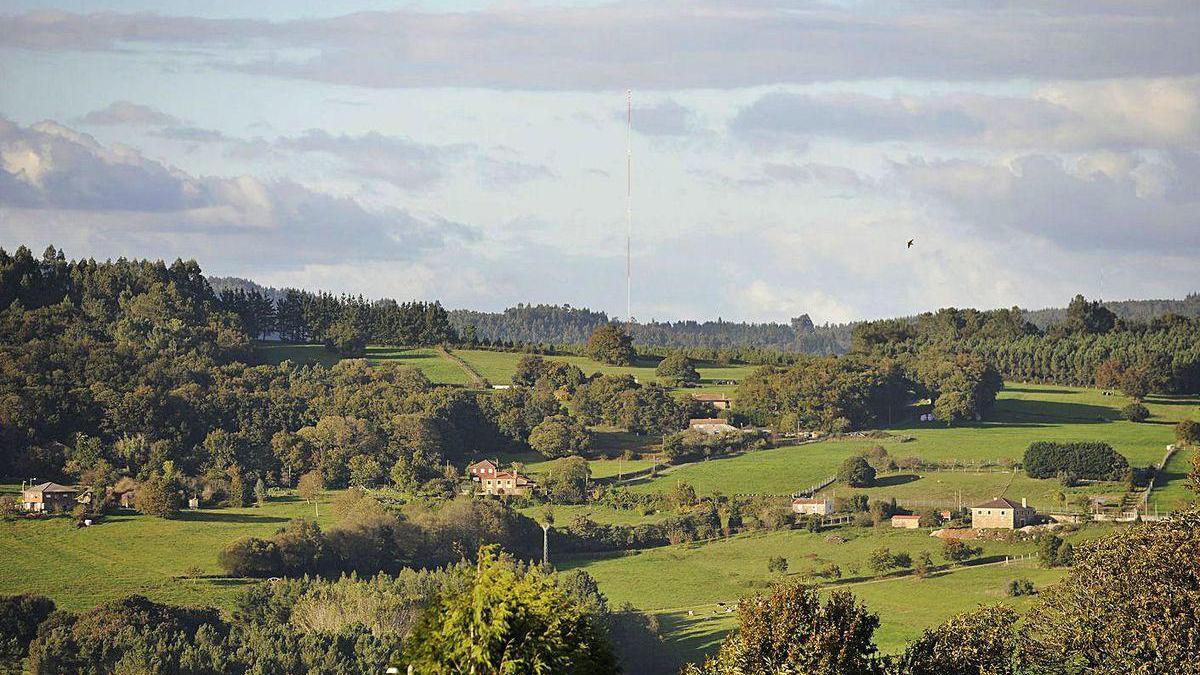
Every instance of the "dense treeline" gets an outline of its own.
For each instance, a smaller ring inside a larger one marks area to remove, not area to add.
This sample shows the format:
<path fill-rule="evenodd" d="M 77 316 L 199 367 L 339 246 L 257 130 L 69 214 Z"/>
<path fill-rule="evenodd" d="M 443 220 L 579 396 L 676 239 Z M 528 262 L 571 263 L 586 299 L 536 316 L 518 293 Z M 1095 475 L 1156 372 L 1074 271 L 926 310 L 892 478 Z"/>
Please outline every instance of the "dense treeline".
<path fill-rule="evenodd" d="M 1039 441 L 1031 444 L 1025 452 L 1022 463 L 1027 475 L 1033 478 L 1049 478 L 1060 476 L 1070 479 L 1105 480 L 1117 481 L 1127 479 L 1131 468 L 1126 458 L 1114 450 L 1109 444 L 1100 442 L 1074 442 L 1070 443 Z"/>
<path fill-rule="evenodd" d="M 1113 313 L 1117 318 L 1127 321 L 1139 321 L 1144 322 L 1172 314 L 1193 318 L 1200 317 L 1200 293 L 1189 293 L 1183 300 L 1165 299 L 1143 300 L 1101 301 L 1101 305 Z M 1042 328 L 1065 321 L 1067 314 L 1066 307 L 1025 311 L 1025 319 Z"/>
<path fill-rule="evenodd" d="M 857 354 L 840 357 L 803 357 L 787 368 L 764 366 L 740 383 L 735 394 L 735 409 L 755 422 L 784 430 L 807 429 L 840 432 L 895 422 L 905 406 L 914 400 L 930 399 L 936 418 L 948 422 L 979 419 L 990 410 L 1002 385 L 1000 375 L 984 360 L 969 354 L 951 354 L 930 349 L 918 354 L 903 354 L 896 358 Z"/>
<path fill-rule="evenodd" d="M 892 356 L 914 353 L 931 348 L 977 355 L 995 366 L 1007 380 L 1043 382 L 1075 386 L 1110 385 L 1105 373 L 1138 375 L 1128 380 L 1134 389 L 1126 393 L 1200 393 L 1200 319 L 1169 315 L 1146 321 L 1123 321 L 1102 305 L 1079 296 L 1070 303 L 1063 320 L 1043 330 L 1023 318 L 1019 309 L 987 311 L 949 308 L 921 315 L 915 322 L 896 320 L 863 323 L 855 327 L 853 345 L 855 352 Z"/>
<path fill-rule="evenodd" d="M 662 389 L 625 379 L 584 378 L 581 372 L 549 367 L 531 375 L 529 384 L 494 393 L 434 385 L 416 368 L 387 364 L 372 367 L 362 360 L 344 360 L 333 366 L 247 365 L 253 356 L 244 320 L 214 295 L 195 263 L 69 261 L 52 248 L 38 261 L 23 247 L 12 256 L 0 251 L 0 465 L 0 475 L 79 480 L 105 494 L 122 476 L 142 481 L 148 503 L 181 492 L 193 495 L 219 491 L 229 503 L 245 503 L 251 486 L 260 480 L 273 485 L 294 485 L 301 475 L 315 473 L 329 487 L 391 483 L 408 491 L 426 490 L 431 496 L 454 494 L 457 475 L 446 468 L 506 449 L 528 449 L 530 435 L 543 421 L 576 411 L 579 421 L 617 424 L 638 433 L 666 433 L 683 427 L 688 412 Z M 316 304 L 326 303 L 330 312 L 361 310 L 386 323 L 388 312 L 312 295 Z M 419 325 L 440 325 L 439 306 L 410 304 Z"/>
<path fill-rule="evenodd" d="M 634 322 L 630 324 L 632 336 L 638 346 L 652 348 L 749 349 L 827 354 L 843 353 L 849 348 L 853 324 L 835 324 L 815 325 L 808 315 L 801 315 L 787 324 L 716 321 Z M 465 342 L 514 345 L 583 345 L 596 328 L 615 321 L 605 313 L 567 305 L 519 304 L 499 312 L 488 312 L 460 309 L 448 312 L 449 325 Z M 251 281 L 233 277 L 210 277 L 210 281 L 219 294 L 226 290 L 259 296 L 277 305 L 287 295 L 287 290 L 261 286 Z"/>

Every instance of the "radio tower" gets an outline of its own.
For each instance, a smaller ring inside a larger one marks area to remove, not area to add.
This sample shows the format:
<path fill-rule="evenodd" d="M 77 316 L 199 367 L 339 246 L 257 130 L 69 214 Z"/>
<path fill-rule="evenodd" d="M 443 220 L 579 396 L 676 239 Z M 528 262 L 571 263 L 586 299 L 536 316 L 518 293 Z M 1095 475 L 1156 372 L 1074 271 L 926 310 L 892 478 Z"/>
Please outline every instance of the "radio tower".
<path fill-rule="evenodd" d="M 631 248 L 632 226 L 632 90 L 627 90 L 627 183 L 626 218 L 627 222 L 626 263 L 627 301 L 626 324 L 627 330 L 630 329 L 633 320 L 631 308 Z"/>

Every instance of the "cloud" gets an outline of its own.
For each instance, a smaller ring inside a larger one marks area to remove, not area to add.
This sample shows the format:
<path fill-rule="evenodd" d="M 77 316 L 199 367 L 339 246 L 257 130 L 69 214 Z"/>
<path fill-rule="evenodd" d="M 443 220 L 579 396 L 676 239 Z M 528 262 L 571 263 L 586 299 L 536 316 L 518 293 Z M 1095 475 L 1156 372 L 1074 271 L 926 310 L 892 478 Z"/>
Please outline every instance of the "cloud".
<path fill-rule="evenodd" d="M 127 148 L 102 146 L 93 138 L 50 121 L 25 128 L 0 119 L 0 192 L 7 230 L 19 240 L 49 237 L 78 249 L 110 248 L 112 255 L 129 255 L 139 251 L 159 256 L 207 257 L 277 268 L 328 262 L 413 260 L 454 242 L 472 242 L 478 235 L 473 228 L 432 216 L 420 218 L 400 208 L 368 210 L 353 199 L 320 193 L 289 180 L 263 180 L 249 176 L 233 178 L 194 176 L 164 165 Z"/>
<path fill-rule="evenodd" d="M 840 93 L 814 94 L 783 92 L 769 92 L 739 111 L 729 123 L 733 134 L 752 139 L 833 137 L 858 142 L 906 141 L 1008 148 L 1079 149 L 1145 147 L 1166 148 L 1200 143 L 1200 79 L 1172 79 L 1053 83 L 1040 85 L 1029 96 L 998 96 L 972 93 L 885 97 Z"/>
<path fill-rule="evenodd" d="M 1070 250 L 1123 252 L 1132 251 L 1200 255 L 1200 162 L 1200 154 L 1180 150 L 1153 160 L 1132 153 L 1104 153 L 1082 157 L 1075 162 L 1044 155 L 1024 155 L 1010 161 L 990 163 L 964 160 L 912 160 L 894 166 L 897 181 L 915 192 L 931 197 L 955 217 L 993 241 L 1014 233 L 1030 234 Z"/>
<path fill-rule="evenodd" d="M 92 111 L 82 116 L 78 121 L 83 124 L 98 125 L 159 126 L 176 125 L 181 124 L 179 119 L 149 106 L 137 104 L 128 101 L 120 100 L 112 103 L 104 108 Z"/>
<path fill-rule="evenodd" d="M 637 133 L 654 136 L 679 136 L 691 133 L 696 129 L 695 112 L 671 99 L 666 99 L 654 104 L 634 106 L 632 110 L 633 130 Z M 624 124 L 627 118 L 624 111 L 615 113 L 613 118 Z"/>
<path fill-rule="evenodd" d="M 221 67 L 272 76 L 383 88 L 436 86 L 563 90 L 635 88 L 669 90 L 891 78 L 961 81 L 1029 79 L 1079 79 L 1184 76 L 1200 73 L 1200 17 L 1192 0 L 1160 0 L 1141 3 L 1074 1 L 1055 4 L 910 1 L 841 3 L 771 0 L 731 4 L 711 0 L 646 3 L 631 1 L 589 6 L 515 8 L 506 6 L 466 12 L 427 13 L 412 9 L 288 21 L 170 17 L 150 14 L 38 12 L 0 17 L 0 46 L 59 51 L 110 51 L 140 46 L 203 50 Z"/>

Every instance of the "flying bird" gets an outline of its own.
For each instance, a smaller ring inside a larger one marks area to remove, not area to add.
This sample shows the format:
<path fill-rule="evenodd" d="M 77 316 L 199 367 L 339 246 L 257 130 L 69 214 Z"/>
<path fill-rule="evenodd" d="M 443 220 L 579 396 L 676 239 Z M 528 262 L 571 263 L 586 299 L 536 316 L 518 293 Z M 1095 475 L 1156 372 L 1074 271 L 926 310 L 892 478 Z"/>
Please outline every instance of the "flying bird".
<path fill-rule="evenodd" d="M 907 248 L 912 248 L 914 243 L 914 239 L 910 239 L 907 243 Z"/>

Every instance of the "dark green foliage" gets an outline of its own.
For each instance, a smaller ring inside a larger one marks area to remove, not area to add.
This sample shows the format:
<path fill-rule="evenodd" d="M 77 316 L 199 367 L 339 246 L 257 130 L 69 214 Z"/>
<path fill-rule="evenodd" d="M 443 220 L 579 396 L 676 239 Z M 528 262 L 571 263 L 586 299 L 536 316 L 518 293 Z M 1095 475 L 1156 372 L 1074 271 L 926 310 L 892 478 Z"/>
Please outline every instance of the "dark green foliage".
<path fill-rule="evenodd" d="M 1077 298 L 1069 319 L 1064 312 L 1058 324 L 1050 324 L 1044 332 L 1026 322 L 1018 308 L 988 312 L 950 308 L 920 315 L 916 321 L 894 320 L 856 324 L 853 351 L 896 357 L 918 354 L 929 349 L 973 354 L 991 364 L 1008 380 L 1119 388 L 1138 399 L 1150 392 L 1200 393 L 1200 322 L 1194 309 L 1200 296 L 1191 295 L 1185 303 L 1192 318 L 1168 313 L 1130 311 L 1129 319 L 1112 324 L 1101 308 Z"/>
<path fill-rule="evenodd" d="M 38 626 L 49 617 L 55 609 L 55 602 L 43 596 L 29 594 L 0 596 L 0 672 L 8 672 L 8 667 L 17 665 L 26 655 L 30 642 L 34 639 Z"/>
<path fill-rule="evenodd" d="M 1062 581 L 1039 592 L 1040 600 L 1022 622 L 1025 639 L 1024 660 L 1032 673 L 1083 673 L 1118 674 L 1146 672 L 1194 675 L 1200 671 L 1197 650 L 1200 634 L 1200 514 L 1193 510 L 1175 514 L 1169 521 L 1118 528 L 1113 535 L 1083 542 L 1077 548 L 1073 567 Z"/>
<path fill-rule="evenodd" d="M 693 363 L 685 354 L 677 352 L 670 355 L 663 359 L 656 368 L 656 376 L 665 384 L 673 386 L 687 386 L 699 383 L 700 376 Z"/>
<path fill-rule="evenodd" d="M 891 675 L 1017 675 L 1014 657 L 1019 643 L 1015 628 L 1019 616 L 1015 610 L 1001 605 L 981 607 L 974 611 L 957 615 L 936 628 L 925 630 L 921 636 L 908 646 L 903 655 L 893 660 L 887 671 Z"/>
<path fill-rule="evenodd" d="M 880 620 L 846 591 L 833 591 L 824 602 L 815 588 L 799 585 L 779 585 L 770 594 L 744 598 L 738 604 L 739 627 L 726 638 L 717 654 L 707 659 L 703 666 L 690 666 L 683 672 L 688 675 L 750 675 L 782 673 L 804 673 L 808 675 L 867 675 L 879 672 L 872 636 Z"/>
<path fill-rule="evenodd" d="M 1036 592 L 1033 582 L 1027 579 L 1014 579 L 1009 582 L 1007 589 L 1007 594 L 1011 597 L 1017 597 L 1031 595 L 1035 594 Z"/>
<path fill-rule="evenodd" d="M 610 323 L 597 327 L 588 339 L 585 349 L 586 355 L 599 362 L 614 365 L 632 365 L 636 355 L 632 346 L 632 339 L 619 325 Z"/>
<path fill-rule="evenodd" d="M 557 586 L 553 577 L 536 568 L 522 569 L 512 560 L 498 555 L 494 550 L 482 550 L 465 587 L 440 594 L 414 627 L 405 646 L 405 658 L 421 673 L 453 675 L 468 672 L 526 675 L 545 673 L 577 673 L 581 675 L 599 675 L 616 672 L 616 660 L 610 644 L 581 604 Z"/>
<path fill-rule="evenodd" d="M 874 485 L 876 474 L 875 470 L 863 456 L 855 455 L 845 459 L 838 471 L 838 480 L 852 487 L 869 487 Z"/>
<path fill-rule="evenodd" d="M 557 503 L 569 504 L 584 502 L 587 497 L 587 484 L 590 477 L 590 465 L 580 456 L 564 457 L 554 462 L 543 485 L 547 497 Z"/>
<path fill-rule="evenodd" d="M 1061 537 L 1054 534 L 1046 534 L 1041 536 L 1038 542 L 1038 556 L 1041 563 L 1047 567 L 1070 566 L 1074 561 L 1074 552 L 1072 544 L 1064 541 Z"/>
<path fill-rule="evenodd" d="M 1185 419 L 1176 424 L 1175 431 L 1175 436 L 1177 441 L 1182 444 L 1200 444 L 1200 423 L 1190 419 Z"/>
<path fill-rule="evenodd" d="M 267 577 L 279 574 L 282 568 L 278 547 L 271 541 L 255 537 L 245 537 L 232 542 L 218 553 L 218 562 L 228 575 L 238 577 Z"/>
<path fill-rule="evenodd" d="M 982 554 L 982 547 L 974 546 L 964 540 L 951 538 L 944 540 L 942 554 L 947 561 L 956 562 L 963 562 Z"/>
<path fill-rule="evenodd" d="M 39 629 L 38 637 L 30 644 L 27 671 L 36 675 L 87 673 L 161 672 L 217 675 L 231 670 L 226 651 L 229 626 L 221 620 L 217 610 L 173 607 L 156 604 L 140 596 L 131 596 L 126 599 L 110 602 L 78 615 L 62 613 L 54 615 Z"/>
<path fill-rule="evenodd" d="M 1122 407 L 1121 411 L 1121 417 L 1126 420 L 1139 423 L 1148 420 L 1150 416 L 1150 411 L 1146 406 L 1140 403 L 1134 402 Z"/>
<path fill-rule="evenodd" d="M 802 428 L 842 431 L 860 428 L 891 418 L 908 401 L 907 386 L 902 374 L 892 362 L 852 357 L 801 357 L 795 364 L 785 369 L 772 366 L 763 367 L 740 383 L 735 394 L 735 408 L 756 423 L 778 425 L 785 416 Z"/>
<path fill-rule="evenodd" d="M 327 349 L 345 357 L 360 357 L 364 355 L 367 341 L 366 334 L 355 325 L 353 321 L 344 318 L 334 322 L 325 331 L 323 343 Z"/>
<path fill-rule="evenodd" d="M 1064 472 L 1079 479 L 1102 480 L 1123 480 L 1129 472 L 1129 464 L 1125 457 L 1116 452 L 1109 444 L 1100 442 L 1060 442 L 1038 441 L 1031 444 L 1024 454 L 1023 467 L 1029 477 L 1041 479 L 1055 477 Z"/>
<path fill-rule="evenodd" d="M 767 564 L 767 571 L 770 573 L 786 573 L 789 567 L 787 559 L 782 556 L 774 556 L 769 558 Z"/>
<path fill-rule="evenodd" d="M 679 463 L 712 458 L 744 451 L 770 447 L 770 437 L 767 432 L 756 430 L 739 430 L 722 434 L 711 434 L 688 430 L 667 436 L 663 443 L 663 456 L 668 463 Z"/>
<path fill-rule="evenodd" d="M 563 457 L 582 454 L 590 444 L 590 434 L 584 426 L 567 415 L 556 415 L 545 419 L 530 431 L 528 442 L 532 449 L 549 458 Z"/>
<path fill-rule="evenodd" d="M 638 434 L 665 434 L 680 430 L 687 425 L 687 409 L 664 388 L 656 384 L 640 385 L 629 375 L 601 375 L 579 388 L 571 403 L 574 414 L 581 421 L 587 424 L 608 424 L 621 427 Z"/>

